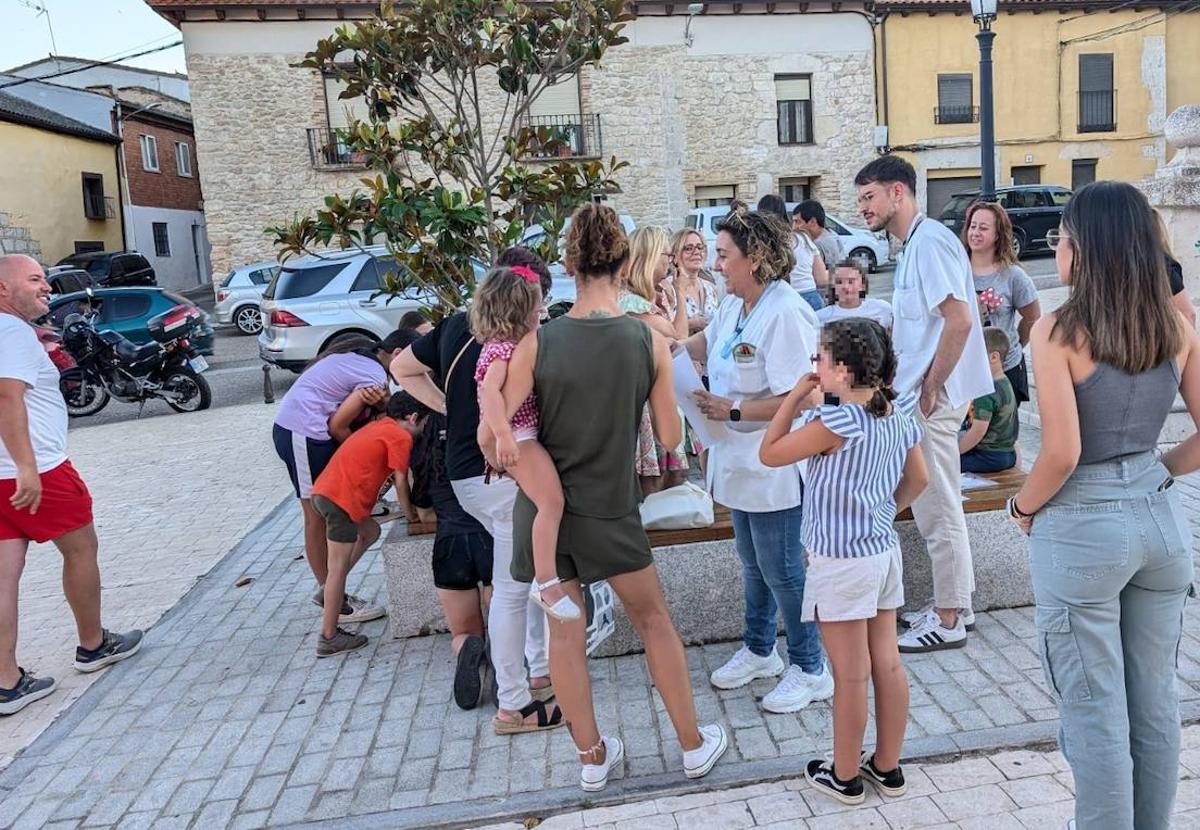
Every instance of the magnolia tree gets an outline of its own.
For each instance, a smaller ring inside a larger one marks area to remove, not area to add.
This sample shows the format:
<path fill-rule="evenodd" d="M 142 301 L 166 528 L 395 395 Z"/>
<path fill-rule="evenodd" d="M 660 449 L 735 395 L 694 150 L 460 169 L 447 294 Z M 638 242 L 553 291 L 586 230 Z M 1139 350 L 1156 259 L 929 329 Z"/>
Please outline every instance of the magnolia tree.
<path fill-rule="evenodd" d="M 549 262 L 558 258 L 557 239 L 571 210 L 598 194 L 618 190 L 613 175 L 626 164 L 615 159 L 576 161 L 565 158 L 570 134 L 554 128 L 530 126 L 529 106 L 550 84 L 571 79 L 584 65 L 597 65 L 608 48 L 628 40 L 620 35 L 628 17 L 625 0 L 564 0 L 530 3 L 484 0 L 410 0 L 399 5 L 385 0 L 377 17 L 340 28 L 308 54 L 303 64 L 343 82 L 342 100 L 360 100 L 367 119 L 353 118 L 339 139 L 368 169 L 359 189 L 325 198 L 323 209 L 267 230 L 284 257 L 329 246 L 346 247 L 385 242 L 401 268 L 384 279 L 383 292 L 394 295 L 414 287 L 432 293 L 443 308 L 460 307 L 474 289 L 474 263 L 491 263 L 502 249 L 519 241 L 532 224 L 547 230 L 539 251 Z"/>

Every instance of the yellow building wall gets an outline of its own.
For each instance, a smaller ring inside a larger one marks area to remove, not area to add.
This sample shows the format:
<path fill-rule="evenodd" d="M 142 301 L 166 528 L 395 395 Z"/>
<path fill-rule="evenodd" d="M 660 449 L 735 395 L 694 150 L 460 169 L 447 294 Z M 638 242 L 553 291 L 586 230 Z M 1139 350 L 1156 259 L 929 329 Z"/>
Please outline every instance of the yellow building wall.
<path fill-rule="evenodd" d="M 994 23 L 994 104 L 997 151 L 996 184 L 1010 184 L 1013 166 L 1041 166 L 1041 182 L 1071 186 L 1072 159 L 1097 159 L 1097 177 L 1133 181 L 1152 174 L 1163 158 L 1162 118 L 1182 103 L 1200 103 L 1200 13 L 1166 15 L 1155 8 L 1114 12 L 1002 13 Z M 934 120 L 938 74 L 972 74 L 974 105 L 980 104 L 977 27 L 969 14 L 891 14 L 876 29 L 877 54 L 887 74 L 887 106 L 884 112 L 882 72 L 878 87 L 880 120 L 889 126 L 889 143 L 916 164 L 919 172 L 978 167 L 979 123 L 937 125 Z M 1078 132 L 1079 54 L 1113 53 L 1114 87 L 1116 91 L 1116 130 L 1112 132 Z M 966 157 L 968 148 L 975 148 L 973 161 Z"/>
<path fill-rule="evenodd" d="M 0 211 L 8 213 L 14 226 L 28 228 L 41 247 L 43 264 L 50 265 L 73 253 L 75 241 L 97 241 L 103 243 L 105 250 L 122 250 L 122 220 L 118 197 L 118 179 L 115 145 L 56 133 L 22 125 L 0 122 Z M 105 195 L 111 197 L 115 216 L 105 220 L 88 220 L 84 214 L 82 175 L 85 171 L 102 175 Z"/>

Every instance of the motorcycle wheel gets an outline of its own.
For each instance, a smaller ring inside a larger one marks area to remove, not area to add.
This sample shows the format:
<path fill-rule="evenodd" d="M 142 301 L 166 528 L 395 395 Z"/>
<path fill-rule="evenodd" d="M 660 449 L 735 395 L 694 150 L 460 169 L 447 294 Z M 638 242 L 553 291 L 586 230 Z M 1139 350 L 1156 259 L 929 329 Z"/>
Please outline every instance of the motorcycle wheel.
<path fill-rule="evenodd" d="M 90 380 L 78 369 L 72 369 L 60 375 L 60 391 L 64 398 L 69 416 L 78 417 L 93 415 L 103 410 L 111 398 L 108 390 L 102 385 Z"/>
<path fill-rule="evenodd" d="M 212 395 L 210 386 L 204 378 L 190 369 L 177 369 L 169 375 L 163 385 L 165 391 L 173 391 L 179 396 L 164 398 L 169 406 L 177 412 L 193 412 L 207 409 L 211 404 Z"/>

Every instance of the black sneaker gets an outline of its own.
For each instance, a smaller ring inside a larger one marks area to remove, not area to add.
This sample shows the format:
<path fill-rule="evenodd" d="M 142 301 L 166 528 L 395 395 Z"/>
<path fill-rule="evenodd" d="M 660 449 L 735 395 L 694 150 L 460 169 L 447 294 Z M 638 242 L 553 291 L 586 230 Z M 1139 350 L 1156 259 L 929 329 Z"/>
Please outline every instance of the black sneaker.
<path fill-rule="evenodd" d="M 121 661 L 136 654 L 140 648 L 144 632 L 136 629 L 127 633 L 114 633 L 104 629 L 102 633 L 102 643 L 95 649 L 87 649 L 77 645 L 74 667 L 79 671 L 87 673 L 94 672 L 114 663 Z"/>
<path fill-rule="evenodd" d="M 881 795 L 892 798 L 900 797 L 905 793 L 907 788 L 902 769 L 899 765 L 894 769 L 886 773 L 880 771 L 875 765 L 873 754 L 864 753 L 860 762 L 860 771 L 864 779 L 874 785 Z"/>
<path fill-rule="evenodd" d="M 14 714 L 26 706 L 51 694 L 56 688 L 56 682 L 53 678 L 47 677 L 39 678 L 19 667 L 20 678 L 14 688 L 0 688 L 0 715 L 9 715 Z"/>
<path fill-rule="evenodd" d="M 470 634 L 463 643 L 458 653 L 453 688 L 454 701 L 461 710 L 472 710 L 478 706 L 483 688 L 483 671 L 486 658 L 486 646 L 483 638 Z"/>
<path fill-rule="evenodd" d="M 848 805 L 859 805 L 865 800 L 865 790 L 861 776 L 856 776 L 848 781 L 841 781 L 834 775 L 832 762 L 819 759 L 813 759 L 806 765 L 805 776 L 809 783 L 818 791 Z"/>

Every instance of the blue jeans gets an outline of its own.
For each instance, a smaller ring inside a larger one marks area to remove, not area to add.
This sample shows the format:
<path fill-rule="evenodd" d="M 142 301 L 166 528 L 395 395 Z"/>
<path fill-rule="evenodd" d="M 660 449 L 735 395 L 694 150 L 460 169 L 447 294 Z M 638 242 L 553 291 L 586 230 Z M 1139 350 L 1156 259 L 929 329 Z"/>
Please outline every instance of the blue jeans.
<path fill-rule="evenodd" d="M 802 622 L 802 602 L 805 583 L 805 563 L 801 532 L 802 507 L 798 506 L 786 510 L 767 512 L 730 511 L 738 554 L 742 561 L 745 605 L 744 645 L 757 656 L 766 656 L 775 648 L 777 611 L 782 613 L 786 633 L 789 664 L 800 666 L 806 673 L 819 673 L 824 663 L 817 624 Z"/>
<path fill-rule="evenodd" d="M 973 448 L 960 456 L 960 466 L 962 472 L 975 473 L 987 473 L 1004 471 L 1013 468 L 1016 464 L 1016 451 L 998 451 Z"/>
<path fill-rule="evenodd" d="M 818 311 L 826 305 L 825 301 L 825 297 L 822 291 L 817 289 L 799 292 L 801 297 L 811 306 L 814 311 Z"/>
<path fill-rule="evenodd" d="M 1166 468 L 1149 452 L 1096 464 L 1080 465 L 1033 522 L 1029 551 L 1036 604 L 1035 621 L 1045 677 L 1059 700 L 1061 750 L 1073 769 L 1076 785 L 1076 819 L 1078 830 L 1130 829 L 1167 830 L 1179 780 L 1180 728 L 1176 672 L 1186 598 L 1193 593 L 1192 537 L 1177 491 Z"/>

